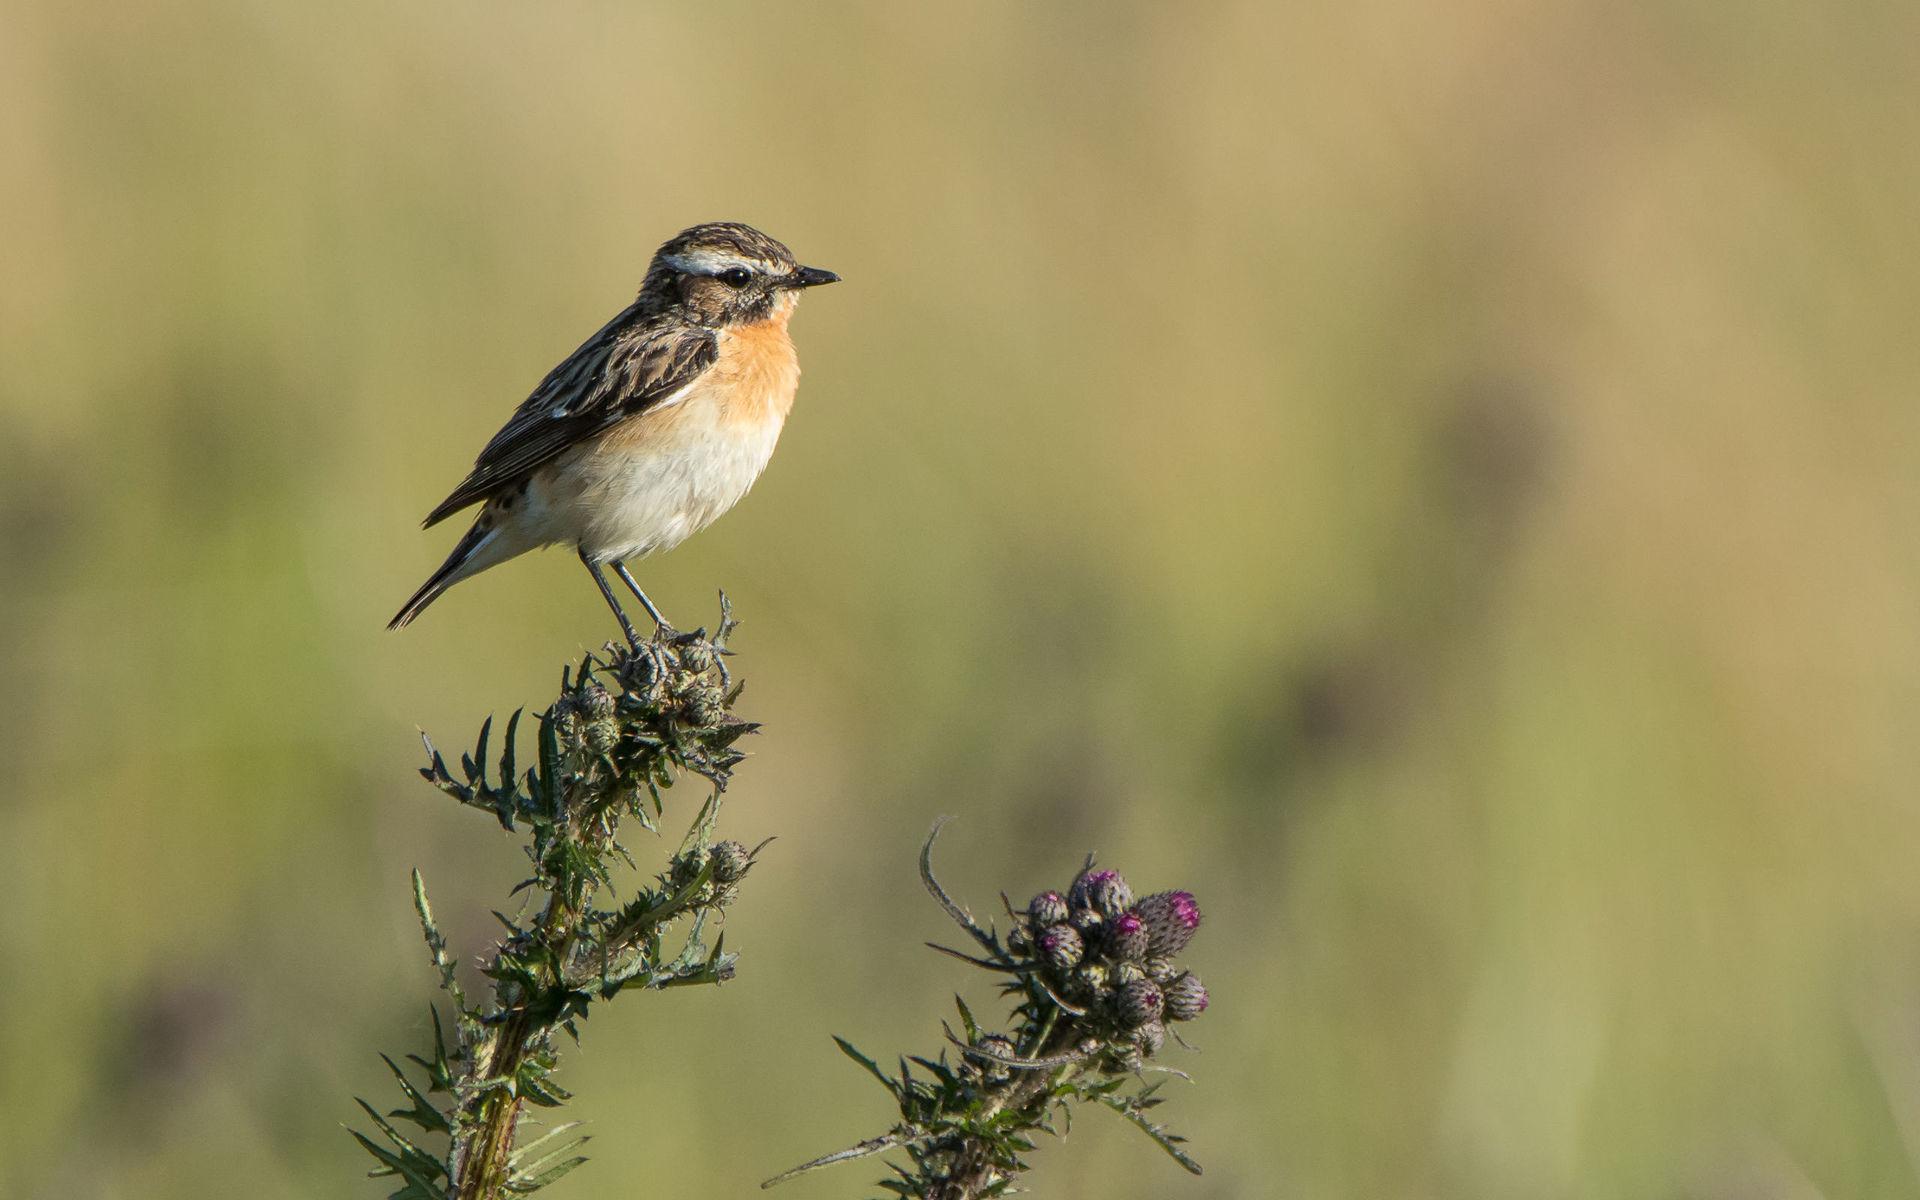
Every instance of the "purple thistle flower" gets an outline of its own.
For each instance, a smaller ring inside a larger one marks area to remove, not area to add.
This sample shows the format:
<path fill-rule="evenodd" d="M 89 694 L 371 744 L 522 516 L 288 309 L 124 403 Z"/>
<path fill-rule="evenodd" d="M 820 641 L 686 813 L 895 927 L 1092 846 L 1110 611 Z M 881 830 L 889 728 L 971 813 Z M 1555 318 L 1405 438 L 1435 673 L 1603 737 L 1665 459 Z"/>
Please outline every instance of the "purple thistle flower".
<path fill-rule="evenodd" d="M 1162 1014 L 1164 999 L 1161 987 L 1143 978 L 1129 983 L 1118 992 L 1116 1004 L 1118 1013 L 1123 1023 L 1130 1028 L 1139 1027 L 1158 1020 Z"/>
<path fill-rule="evenodd" d="M 1106 926 L 1104 932 L 1106 953 L 1110 958 L 1121 961 L 1138 961 L 1146 957 L 1150 936 L 1139 913 L 1130 910 L 1122 913 Z"/>
<path fill-rule="evenodd" d="M 1131 888 L 1117 871 L 1106 870 L 1095 873 L 1095 877 L 1090 880 L 1089 895 L 1093 908 L 1109 919 L 1118 917 L 1128 909 L 1133 900 Z"/>
<path fill-rule="evenodd" d="M 1069 912 L 1066 900 L 1056 891 L 1049 890 L 1038 894 L 1030 901 L 1027 911 L 1029 919 L 1033 926 L 1041 929 L 1063 923 L 1068 919 Z"/>
<path fill-rule="evenodd" d="M 1084 954 L 1084 945 L 1078 932 L 1069 925 L 1062 924 L 1051 927 L 1043 931 L 1037 940 L 1037 945 L 1041 955 L 1050 966 L 1062 972 L 1069 970 L 1081 961 Z"/>
<path fill-rule="evenodd" d="M 1136 906 L 1149 936 L 1149 954 L 1158 957 L 1171 956 L 1184 948 L 1201 922 L 1201 912 L 1191 893 L 1184 891 L 1169 891 L 1146 897 Z"/>
<path fill-rule="evenodd" d="M 1077 876 L 1070 887 L 1067 898 L 1069 905 L 1076 913 L 1084 911 L 1098 911 L 1094 899 L 1094 889 L 1111 880 L 1119 878 L 1118 872 L 1111 869 L 1089 869 Z"/>

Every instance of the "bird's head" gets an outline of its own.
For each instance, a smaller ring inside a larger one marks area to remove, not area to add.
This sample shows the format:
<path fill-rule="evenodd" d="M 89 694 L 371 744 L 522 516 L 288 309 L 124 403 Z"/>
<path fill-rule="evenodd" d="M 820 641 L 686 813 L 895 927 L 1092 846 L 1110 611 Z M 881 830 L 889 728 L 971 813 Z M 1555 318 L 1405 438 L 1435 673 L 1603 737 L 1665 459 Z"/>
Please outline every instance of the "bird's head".
<path fill-rule="evenodd" d="M 789 314 L 801 289 L 839 281 L 839 276 L 829 270 L 800 266 L 784 244 L 743 223 L 717 222 L 689 227 L 661 246 L 654 257 L 641 290 L 642 299 L 652 298 L 664 309 L 681 309 L 689 319 L 709 327 L 749 324 Z"/>

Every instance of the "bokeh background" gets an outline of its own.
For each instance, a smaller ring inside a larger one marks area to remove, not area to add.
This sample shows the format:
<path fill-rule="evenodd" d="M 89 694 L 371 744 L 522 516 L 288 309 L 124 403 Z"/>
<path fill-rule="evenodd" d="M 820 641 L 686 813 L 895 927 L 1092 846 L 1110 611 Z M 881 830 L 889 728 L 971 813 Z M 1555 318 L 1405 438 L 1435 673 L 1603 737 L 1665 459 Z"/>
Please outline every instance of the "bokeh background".
<path fill-rule="evenodd" d="M 416 725 L 457 746 L 485 715 L 551 697 L 561 662 L 614 630 L 580 568 L 553 552 L 461 586 L 403 635 L 382 625 L 452 540 L 415 525 L 543 372 L 628 299 L 654 246 L 697 219 L 749 219 L 848 280 L 802 306 L 802 398 L 770 473 L 734 516 L 641 573 L 672 616 L 707 620 L 721 585 L 739 605 L 748 714 L 766 722 L 723 819 L 733 836 L 778 838 L 729 922 L 742 973 L 728 988 L 629 999 L 594 1017 L 566 1069 L 596 1160 L 552 1194 L 744 1196 L 772 1172 L 885 1127 L 887 1101 L 827 1040 L 839 1031 L 881 1056 L 933 1050 L 953 990 L 990 1005 L 980 980 L 919 946 L 943 930 L 911 867 L 930 819 L 954 811 L 945 873 L 976 904 L 1062 882 L 1089 848 L 1147 889 L 1189 885 L 1209 915 L 1192 957 L 1216 996 L 1171 1113 L 1209 1173 L 1194 1181 L 1120 1122 L 1089 1113 L 1029 1178 L 1045 1197 L 1920 1197 L 1920 416 L 1919 9 L 1908 3 L 987 4 L 5 3 L 0 12 L 0 725 L 9 733 L 0 809 L 0 1195 L 31 1197 L 381 1196 L 340 1124 L 389 1086 L 375 1052 L 418 1049 L 431 990 L 405 882 L 419 864 L 461 949 L 479 954 L 521 863 L 506 837 L 419 782 Z M 789 1200 L 869 1194 L 870 1162 L 786 1185 Z"/>

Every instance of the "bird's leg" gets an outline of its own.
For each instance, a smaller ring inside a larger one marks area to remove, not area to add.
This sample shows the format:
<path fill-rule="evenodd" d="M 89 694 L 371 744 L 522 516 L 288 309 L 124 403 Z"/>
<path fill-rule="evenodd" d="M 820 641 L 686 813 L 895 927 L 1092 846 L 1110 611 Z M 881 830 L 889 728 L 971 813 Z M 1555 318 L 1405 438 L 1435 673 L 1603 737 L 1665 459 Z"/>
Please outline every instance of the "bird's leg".
<path fill-rule="evenodd" d="M 664 677 L 668 664 L 660 647 L 662 638 L 670 635 L 675 642 L 685 642 L 695 639 L 693 634 L 678 634 L 640 587 L 623 561 L 614 558 L 609 564 L 617 575 L 655 621 L 658 628 L 655 637 L 645 648 L 652 651 L 659 674 Z M 714 663 L 719 672 L 723 689 L 731 689 L 732 679 L 723 657 L 715 656 Z"/>
<path fill-rule="evenodd" d="M 656 631 L 654 637 L 643 645 L 636 644 L 637 648 L 648 656 L 652 664 L 654 678 L 665 680 L 670 674 L 675 661 L 670 658 L 663 641 L 668 635 L 674 635 L 674 630 L 639 586 L 622 560 L 614 559 L 610 563 L 614 571 L 622 581 L 633 593 L 656 623 Z"/>
<path fill-rule="evenodd" d="M 659 626 L 659 634 L 675 634 L 675 639 L 682 642 L 693 639 L 693 634 L 679 635 L 653 604 L 636 582 L 622 560 L 612 560 L 610 564 L 616 573 L 639 600 Z M 731 674 L 725 663 L 725 651 L 720 651 L 714 658 L 714 664 L 719 673 L 723 690 L 730 690 L 732 686 Z"/>
<path fill-rule="evenodd" d="M 614 559 L 610 564 L 615 573 L 633 593 L 647 612 L 661 629 L 671 632 L 673 628 L 639 586 L 622 560 Z"/>
<path fill-rule="evenodd" d="M 641 644 L 637 633 L 618 601 L 616 596 L 597 565 L 589 557 L 583 549 L 579 554 L 580 559 L 589 571 L 604 598 L 616 617 L 630 645 L 637 647 Z M 616 566 L 624 576 L 624 569 Z"/>

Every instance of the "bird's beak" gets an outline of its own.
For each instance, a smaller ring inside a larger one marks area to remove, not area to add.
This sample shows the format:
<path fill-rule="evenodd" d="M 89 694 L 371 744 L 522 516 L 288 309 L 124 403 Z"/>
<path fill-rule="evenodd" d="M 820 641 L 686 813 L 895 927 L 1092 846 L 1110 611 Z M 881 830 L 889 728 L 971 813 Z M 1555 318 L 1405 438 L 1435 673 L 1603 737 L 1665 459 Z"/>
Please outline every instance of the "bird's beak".
<path fill-rule="evenodd" d="M 832 271 L 811 267 L 800 267 L 782 278 L 781 286 L 791 289 L 801 289 L 839 282 L 841 277 Z"/>

